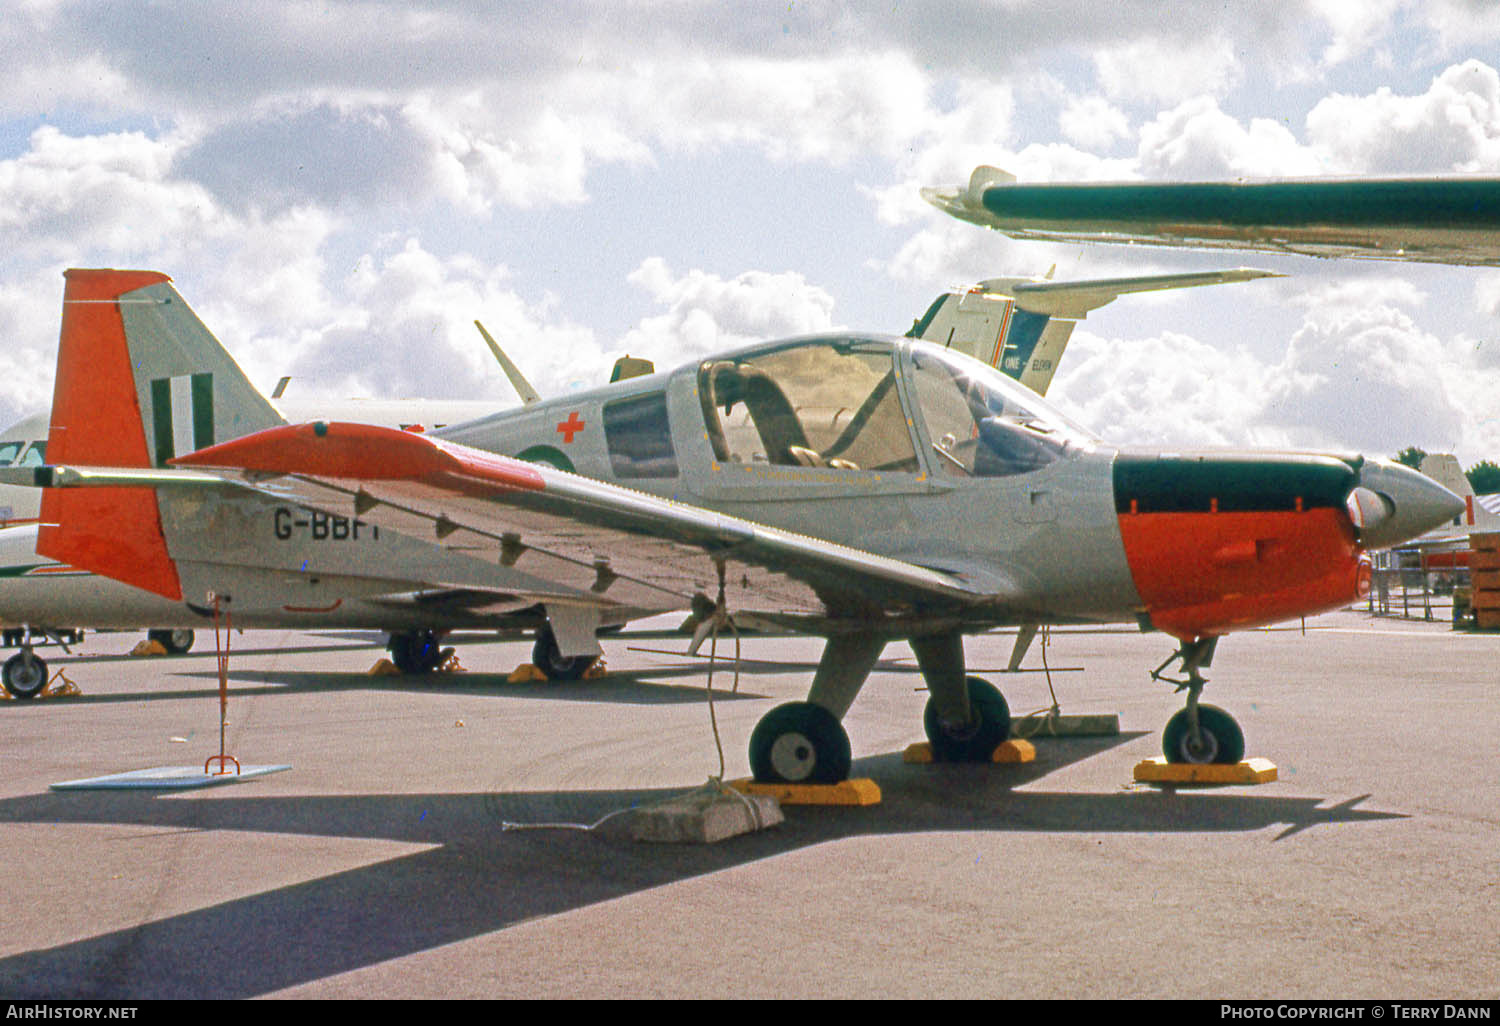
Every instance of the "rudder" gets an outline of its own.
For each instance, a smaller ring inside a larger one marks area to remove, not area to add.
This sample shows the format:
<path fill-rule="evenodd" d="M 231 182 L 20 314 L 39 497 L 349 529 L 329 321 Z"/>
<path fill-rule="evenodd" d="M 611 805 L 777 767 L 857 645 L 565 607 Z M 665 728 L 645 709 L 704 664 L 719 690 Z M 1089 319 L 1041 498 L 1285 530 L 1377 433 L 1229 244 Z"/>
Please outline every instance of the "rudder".
<path fill-rule="evenodd" d="M 122 468 L 161 467 L 174 456 L 284 422 L 160 272 L 104 269 L 67 270 L 48 454 L 50 464 Z M 147 488 L 47 489 L 43 495 L 38 553 L 178 600 L 182 597 L 176 571 L 163 538 L 155 490 Z"/>

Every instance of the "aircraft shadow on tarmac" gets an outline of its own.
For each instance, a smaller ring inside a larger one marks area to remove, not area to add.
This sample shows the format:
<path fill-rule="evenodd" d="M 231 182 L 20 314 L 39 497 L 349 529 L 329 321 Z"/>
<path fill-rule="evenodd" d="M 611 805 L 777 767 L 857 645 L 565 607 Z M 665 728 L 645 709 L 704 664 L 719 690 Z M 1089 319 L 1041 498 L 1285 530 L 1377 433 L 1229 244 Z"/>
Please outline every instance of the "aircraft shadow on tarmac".
<path fill-rule="evenodd" d="M 373 675 L 363 672 L 237 669 L 231 664 L 229 700 L 245 696 L 368 690 L 399 691 L 428 694 L 461 693 L 492 697 L 647 705 L 705 702 L 706 658 L 676 665 L 661 665 L 635 670 L 610 671 L 606 676 L 591 680 L 511 684 L 504 673 L 471 672 L 418 675 Z M 78 695 L 63 699 L 71 704 L 109 704 L 191 699 L 218 699 L 217 671 L 197 669 L 175 660 L 163 664 L 163 672 L 175 677 L 213 681 L 212 686 Z M 745 678 L 793 672 L 811 672 L 816 663 L 745 659 L 739 667 L 740 688 L 735 692 L 733 660 L 721 657 L 715 671 L 714 700 L 764 699 L 768 696 L 743 689 Z M 918 674 L 918 669 L 908 660 L 881 660 L 875 669 L 880 672 Z M 662 684 L 657 680 L 678 677 L 701 680 L 693 684 Z"/>
<path fill-rule="evenodd" d="M 788 808 L 784 825 L 710 845 L 654 845 L 631 841 L 624 815 L 591 832 L 567 829 L 507 830 L 504 823 L 595 823 L 615 811 L 654 802 L 682 791 L 631 791 L 260 797 L 219 793 L 210 800 L 164 799 L 137 792 L 54 792 L 0 800 L 0 823 L 115 824 L 204 831 L 239 831 L 400 841 L 434 846 L 418 852 L 78 941 L 0 959 L 0 992 L 10 997 L 131 998 L 252 997 L 492 933 L 536 917 L 550 916 L 808 847 L 860 836 L 963 831 L 1174 833 L 1251 832 L 1284 825 L 1278 839 L 1316 825 L 1365 822 L 1402 816 L 1358 809 L 1366 794 L 1323 809 L 1323 799 L 1202 791 L 1141 790 L 1098 794 L 1019 790 L 1049 773 L 1142 736 L 1138 733 L 1111 738 L 1054 740 L 1038 746 L 1037 762 L 1014 767 L 906 765 L 895 752 L 857 761 L 854 772 L 880 781 L 885 802 L 870 808 Z"/>
<path fill-rule="evenodd" d="M 678 676 L 701 677 L 703 672 L 698 666 L 618 672 L 593 680 L 525 683 L 509 683 L 506 675 L 483 673 L 439 674 L 420 676 L 374 676 L 336 672 L 234 671 L 233 678 L 239 681 L 262 681 L 266 687 L 232 687 L 230 698 L 240 694 L 270 694 L 292 690 L 303 692 L 348 690 L 352 689 L 402 691 L 429 694 L 458 693 L 488 697 L 646 705 L 700 703 L 707 699 L 704 684 L 657 684 L 658 678 Z M 743 690 L 731 692 L 730 676 L 716 674 L 714 701 L 764 699 L 768 696 Z M 212 677 L 216 675 L 204 673 L 191 676 Z M 203 694 L 218 695 L 216 689 Z"/>

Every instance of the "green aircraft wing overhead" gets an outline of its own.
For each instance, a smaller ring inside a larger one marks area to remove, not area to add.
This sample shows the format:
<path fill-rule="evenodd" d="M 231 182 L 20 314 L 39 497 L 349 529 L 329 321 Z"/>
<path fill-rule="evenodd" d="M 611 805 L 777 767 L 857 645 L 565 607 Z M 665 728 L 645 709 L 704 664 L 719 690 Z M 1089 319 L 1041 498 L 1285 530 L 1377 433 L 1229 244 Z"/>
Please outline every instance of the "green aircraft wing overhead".
<path fill-rule="evenodd" d="M 1260 250 L 1329 257 L 1339 256 L 1500 267 L 1500 177 L 1467 175 L 1425 177 L 1252 180 L 1214 182 L 1021 183 L 995 168 L 979 167 L 964 188 L 923 188 L 923 198 L 951 215 L 1023 239 Z"/>

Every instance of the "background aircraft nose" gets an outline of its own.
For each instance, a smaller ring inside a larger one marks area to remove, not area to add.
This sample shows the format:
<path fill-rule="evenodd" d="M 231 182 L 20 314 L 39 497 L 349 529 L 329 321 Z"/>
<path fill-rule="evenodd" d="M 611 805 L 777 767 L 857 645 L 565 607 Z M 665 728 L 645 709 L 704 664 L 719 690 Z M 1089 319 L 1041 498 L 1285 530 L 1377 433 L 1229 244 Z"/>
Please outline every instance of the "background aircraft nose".
<path fill-rule="evenodd" d="M 1363 514 L 1360 530 L 1360 543 L 1367 549 L 1386 548 L 1414 538 L 1460 515 L 1466 509 L 1463 500 L 1434 480 L 1406 466 L 1384 459 L 1366 458 L 1359 469 L 1359 483 L 1350 498 L 1351 514 L 1358 508 Z"/>

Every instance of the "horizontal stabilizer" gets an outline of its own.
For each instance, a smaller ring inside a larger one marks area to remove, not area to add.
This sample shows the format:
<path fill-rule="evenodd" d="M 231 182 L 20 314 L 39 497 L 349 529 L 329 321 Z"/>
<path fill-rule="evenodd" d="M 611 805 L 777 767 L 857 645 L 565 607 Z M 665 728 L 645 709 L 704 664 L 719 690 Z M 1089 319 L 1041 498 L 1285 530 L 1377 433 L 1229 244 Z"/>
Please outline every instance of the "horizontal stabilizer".
<path fill-rule="evenodd" d="M 1001 291 L 1008 286 L 1020 309 L 1061 317 L 1080 319 L 1089 311 L 1107 304 L 1122 294 L 1176 289 L 1286 276 L 1274 271 L 1243 267 L 1233 269 L 1061 282 L 1004 279 L 982 282 L 980 286 L 990 291 Z"/>

